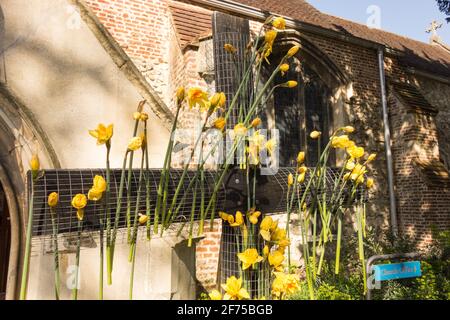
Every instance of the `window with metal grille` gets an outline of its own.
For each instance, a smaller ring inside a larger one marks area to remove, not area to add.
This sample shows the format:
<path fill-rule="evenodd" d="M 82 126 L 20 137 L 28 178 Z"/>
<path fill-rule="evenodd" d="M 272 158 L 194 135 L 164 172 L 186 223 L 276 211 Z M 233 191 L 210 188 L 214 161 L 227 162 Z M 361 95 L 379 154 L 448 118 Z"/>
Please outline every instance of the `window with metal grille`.
<path fill-rule="evenodd" d="M 290 62 L 290 70 L 283 75 L 279 72 L 274 81 L 274 85 L 281 84 L 289 80 L 295 80 L 299 85 L 295 88 L 277 88 L 273 96 L 260 112 L 260 116 L 266 128 L 278 130 L 280 138 L 279 145 L 279 166 L 284 167 L 295 167 L 298 151 L 306 151 L 307 155 L 306 164 L 310 166 L 315 166 L 318 160 L 319 154 L 328 141 L 330 129 L 332 124 L 331 102 L 330 104 L 331 91 L 321 79 L 317 72 L 307 65 L 301 64 L 297 58 Z M 266 65 L 265 78 L 268 78 L 282 57 L 275 54 L 271 57 L 271 65 Z M 309 139 L 309 134 L 316 130 L 322 132 L 320 149 L 317 141 Z"/>

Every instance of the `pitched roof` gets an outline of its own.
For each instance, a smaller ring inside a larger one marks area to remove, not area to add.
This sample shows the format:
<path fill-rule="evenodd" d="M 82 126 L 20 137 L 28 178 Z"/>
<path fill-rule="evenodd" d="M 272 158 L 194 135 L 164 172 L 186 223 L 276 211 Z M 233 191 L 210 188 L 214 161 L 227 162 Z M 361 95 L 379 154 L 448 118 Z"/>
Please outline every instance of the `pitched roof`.
<path fill-rule="evenodd" d="M 304 0 L 232 0 L 235 2 L 250 6 L 261 10 L 291 18 L 309 24 L 340 33 L 346 35 L 368 40 L 385 46 L 401 52 L 403 55 L 400 59 L 405 65 L 450 77 L 450 54 L 441 48 L 388 32 L 376 29 L 371 29 L 364 25 L 323 13 L 315 8 Z"/>
<path fill-rule="evenodd" d="M 183 48 L 199 38 L 212 33 L 212 12 L 208 10 L 194 6 L 172 1 L 168 4 L 171 10 L 173 22 L 178 35 L 181 47 Z"/>

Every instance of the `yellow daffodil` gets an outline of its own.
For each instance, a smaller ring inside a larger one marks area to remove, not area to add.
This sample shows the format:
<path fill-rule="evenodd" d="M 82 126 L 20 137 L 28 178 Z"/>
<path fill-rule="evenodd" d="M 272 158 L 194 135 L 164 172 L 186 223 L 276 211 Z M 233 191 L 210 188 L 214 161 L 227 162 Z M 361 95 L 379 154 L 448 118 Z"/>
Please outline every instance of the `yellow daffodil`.
<path fill-rule="evenodd" d="M 270 46 L 272 46 L 277 36 L 277 31 L 273 30 L 268 30 L 265 34 L 265 42 Z"/>
<path fill-rule="evenodd" d="M 304 165 L 303 165 L 298 168 L 298 172 L 299 174 L 303 174 L 307 172 L 308 170 L 308 168 Z"/>
<path fill-rule="evenodd" d="M 340 135 L 342 136 L 333 137 L 331 141 L 331 144 L 333 148 L 338 149 L 345 149 L 351 147 L 353 144 L 351 140 L 349 139 L 348 135 Z"/>
<path fill-rule="evenodd" d="M 238 51 L 237 50 L 233 45 L 227 43 L 227 44 L 224 45 L 224 47 L 225 51 L 229 53 L 234 54 Z"/>
<path fill-rule="evenodd" d="M 356 165 L 356 164 L 352 159 L 350 162 L 349 160 L 346 164 L 346 169 L 350 171 L 353 171 L 355 169 Z"/>
<path fill-rule="evenodd" d="M 49 207 L 53 208 L 57 206 L 58 204 L 59 197 L 58 193 L 54 192 L 52 192 L 48 197 L 48 203 Z"/>
<path fill-rule="evenodd" d="M 265 147 L 269 154 L 270 155 L 272 155 L 276 149 L 277 147 L 277 142 L 275 138 L 273 138 L 266 142 Z"/>
<path fill-rule="evenodd" d="M 287 233 L 286 235 L 286 230 L 283 228 L 276 228 L 272 234 L 271 239 L 271 240 L 275 242 L 279 242 L 286 239 Z"/>
<path fill-rule="evenodd" d="M 300 46 L 296 46 L 298 45 L 294 46 L 288 51 L 288 52 L 286 56 L 289 58 L 294 56 L 295 55 L 296 55 L 300 48 Z"/>
<path fill-rule="evenodd" d="M 368 178 L 366 184 L 366 185 L 368 189 L 372 189 L 373 188 L 375 183 L 373 178 Z"/>
<path fill-rule="evenodd" d="M 253 145 L 259 149 L 264 149 L 265 147 L 266 140 L 264 135 L 261 134 L 260 130 L 257 130 L 253 132 L 252 136 L 249 137 L 250 146 L 251 145 Z"/>
<path fill-rule="evenodd" d="M 221 117 L 215 119 L 213 123 L 213 127 L 221 131 L 223 131 L 226 125 L 226 121 L 225 118 Z"/>
<path fill-rule="evenodd" d="M 30 165 L 31 171 L 36 172 L 40 170 L 40 162 L 39 158 L 37 154 L 33 154 L 31 159 L 30 161 Z"/>
<path fill-rule="evenodd" d="M 352 126 L 347 126 L 343 128 L 343 131 L 348 134 L 354 133 L 355 132 L 355 128 Z"/>
<path fill-rule="evenodd" d="M 281 75 L 284 76 L 289 69 L 290 68 L 289 64 L 282 64 L 280 67 Z"/>
<path fill-rule="evenodd" d="M 188 100 L 189 106 L 191 109 L 198 105 L 201 109 L 206 109 L 209 104 L 208 98 L 208 94 L 201 89 L 196 87 L 188 89 Z"/>
<path fill-rule="evenodd" d="M 314 139 L 315 140 L 320 138 L 322 134 L 321 132 L 317 131 L 312 131 L 310 135 L 311 139 Z"/>
<path fill-rule="evenodd" d="M 213 300 L 222 300 L 222 295 L 218 290 L 214 290 L 209 293 L 209 296 L 212 301 Z"/>
<path fill-rule="evenodd" d="M 286 247 L 290 246 L 290 240 L 285 238 L 283 239 L 282 239 L 278 242 L 278 246 L 283 248 Z"/>
<path fill-rule="evenodd" d="M 291 172 L 288 176 L 288 186 L 291 187 L 294 183 L 294 177 Z"/>
<path fill-rule="evenodd" d="M 88 193 L 88 199 L 91 201 L 97 201 L 101 200 L 102 196 L 103 196 L 103 192 L 102 191 L 97 189 L 94 187 L 90 189 Z"/>
<path fill-rule="evenodd" d="M 89 134 L 93 137 L 97 139 L 97 145 L 101 145 L 106 143 L 109 142 L 113 135 L 113 124 L 110 124 L 110 125 L 106 127 L 105 125 L 101 124 L 99 124 L 96 130 L 89 130 Z"/>
<path fill-rule="evenodd" d="M 235 217 L 234 222 L 229 224 L 233 227 L 238 227 L 244 224 L 244 220 L 243 215 L 240 211 L 237 211 Z"/>
<path fill-rule="evenodd" d="M 260 227 L 261 230 L 265 230 L 269 231 L 273 223 L 273 219 L 269 216 L 266 216 L 262 221 Z"/>
<path fill-rule="evenodd" d="M 143 141 L 141 137 L 135 137 L 131 139 L 128 145 L 128 150 L 132 151 L 136 151 L 138 150 L 142 147 Z"/>
<path fill-rule="evenodd" d="M 84 216 L 84 208 L 86 207 L 87 203 L 87 199 L 85 195 L 83 194 L 78 194 L 74 196 L 71 203 L 74 208 L 77 209 L 77 217 L 80 221 L 83 220 Z"/>
<path fill-rule="evenodd" d="M 284 18 L 282 17 L 278 17 L 274 19 L 272 23 L 273 27 L 277 28 L 275 29 L 284 30 L 286 27 L 286 22 Z"/>
<path fill-rule="evenodd" d="M 242 278 L 237 279 L 235 276 L 231 276 L 231 277 L 227 279 L 226 284 L 221 285 L 224 291 L 226 292 L 224 296 L 224 300 L 237 300 L 250 299 L 250 295 L 249 294 L 245 288 L 242 288 Z"/>
<path fill-rule="evenodd" d="M 236 136 L 241 137 L 245 136 L 246 135 L 248 130 L 246 126 L 242 123 L 238 123 L 234 128 L 234 132 Z"/>
<path fill-rule="evenodd" d="M 228 221 L 229 214 L 226 213 L 221 211 L 220 213 L 219 211 L 219 217 L 225 221 Z"/>
<path fill-rule="evenodd" d="M 276 271 L 283 271 L 283 263 L 285 258 L 283 254 L 279 251 L 275 251 L 271 253 L 270 253 L 268 257 L 269 265 L 273 267 Z"/>
<path fill-rule="evenodd" d="M 254 269 L 257 263 L 263 261 L 263 257 L 259 256 L 257 249 L 252 248 L 254 249 L 248 249 L 241 253 L 237 254 L 237 255 L 239 259 L 242 263 L 242 270 L 246 270 L 251 267 Z"/>
<path fill-rule="evenodd" d="M 364 148 L 355 146 L 351 146 L 353 147 L 347 148 L 347 152 L 350 156 L 351 158 L 355 159 L 359 159 L 363 157 L 365 152 Z"/>
<path fill-rule="evenodd" d="M 260 211 L 256 211 L 252 213 L 251 212 L 249 219 L 250 223 L 253 223 L 251 224 L 256 225 L 258 222 L 258 218 L 261 216 L 261 212 Z"/>
<path fill-rule="evenodd" d="M 356 164 L 350 176 L 353 181 L 357 181 L 358 183 L 362 183 L 364 180 L 364 174 L 367 173 L 366 167 L 360 164 Z"/>
<path fill-rule="evenodd" d="M 299 287 L 299 279 L 297 275 L 292 274 L 288 274 L 281 272 L 275 272 L 275 278 L 272 284 L 272 294 L 278 298 L 279 298 L 283 295 L 291 295 L 298 291 Z"/>
<path fill-rule="evenodd" d="M 95 188 L 101 192 L 105 192 L 107 188 L 107 184 L 105 180 L 102 176 L 98 175 L 96 175 L 93 180 L 93 187 Z"/>
<path fill-rule="evenodd" d="M 138 220 L 139 224 L 143 225 L 146 224 L 149 219 L 148 215 L 140 214 L 139 213 L 139 218 Z"/>
<path fill-rule="evenodd" d="M 257 118 L 256 118 L 251 122 L 251 126 L 252 128 L 256 128 L 260 126 L 262 121 L 261 120 L 258 116 Z"/>

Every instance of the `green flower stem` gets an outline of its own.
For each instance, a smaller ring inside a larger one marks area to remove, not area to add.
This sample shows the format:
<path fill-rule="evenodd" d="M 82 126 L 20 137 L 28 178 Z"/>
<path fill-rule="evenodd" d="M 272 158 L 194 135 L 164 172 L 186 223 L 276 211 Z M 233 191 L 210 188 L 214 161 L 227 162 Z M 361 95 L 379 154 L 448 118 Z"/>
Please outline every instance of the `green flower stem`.
<path fill-rule="evenodd" d="M 342 239 L 342 217 L 340 213 L 338 215 L 338 226 L 337 230 L 338 234 L 337 233 L 336 253 L 335 270 L 335 274 L 338 275 L 339 274 L 340 262 L 341 243 Z"/>
<path fill-rule="evenodd" d="M 130 151 L 128 175 L 127 184 L 127 209 L 126 213 L 127 229 L 127 242 L 130 243 L 131 239 L 131 231 L 130 233 L 131 225 L 131 184 L 133 169 L 134 155 L 134 151 Z M 135 125 L 133 133 L 134 138 L 137 134 L 138 129 L 140 120 L 139 119 L 135 121 Z"/>
<path fill-rule="evenodd" d="M 112 280 L 113 262 L 115 245 L 119 223 L 120 218 L 121 208 L 125 178 L 125 174 L 128 155 L 129 151 L 127 150 L 126 155 L 125 153 L 121 174 L 120 184 L 119 187 L 119 191 L 117 199 L 114 226 L 111 237 L 111 244 L 109 248 L 107 246 L 107 268 L 108 284 L 110 285 L 112 284 Z"/>
<path fill-rule="evenodd" d="M 145 176 L 146 186 L 146 214 L 148 218 L 146 225 L 146 230 L 147 240 L 151 240 L 151 182 L 149 174 L 149 164 L 148 143 L 148 137 L 147 120 L 144 125 L 144 133 L 147 145 L 145 149 L 145 162 L 146 172 Z"/>
<path fill-rule="evenodd" d="M 57 222 L 56 209 L 54 208 L 50 208 L 51 215 L 52 229 L 53 233 L 52 238 L 53 242 L 54 262 L 55 284 L 55 298 L 56 300 L 60 300 L 60 283 L 59 262 L 58 237 L 58 226 Z"/>
<path fill-rule="evenodd" d="M 106 246 L 108 251 L 111 244 L 111 223 L 110 198 L 110 186 L 111 182 L 110 173 L 110 160 L 111 140 L 106 142 L 107 155 L 106 153 L 106 186 L 105 199 L 104 203 L 105 205 L 105 209 L 104 218 L 100 218 L 100 230 L 99 234 L 100 240 L 99 239 L 100 249 L 100 255 L 99 288 L 99 299 L 103 301 L 104 275 L 104 226 L 103 219 L 106 218 Z"/>
<path fill-rule="evenodd" d="M 77 245 L 76 254 L 76 260 L 75 264 L 76 264 L 75 284 L 73 289 L 72 290 L 72 300 L 77 300 L 78 298 L 78 286 L 79 276 L 80 256 L 81 241 L 82 229 L 83 221 L 78 219 Z"/>
<path fill-rule="evenodd" d="M 192 204 L 191 211 L 190 220 L 189 235 L 188 242 L 188 246 L 189 248 L 192 247 L 193 230 L 194 220 L 195 213 L 196 209 L 197 189 L 198 181 L 196 178 L 196 182 L 194 188 Z"/>
<path fill-rule="evenodd" d="M 131 234 L 130 242 L 131 248 L 129 254 L 129 262 L 132 262 L 133 248 L 135 245 L 137 241 L 138 224 L 139 216 L 140 202 L 141 194 L 143 183 L 143 179 L 144 171 L 143 169 L 145 161 L 145 152 L 146 151 L 142 150 L 142 154 L 139 174 L 138 185 L 135 208 L 133 223 Z"/>
<path fill-rule="evenodd" d="M 27 228 L 26 241 L 23 266 L 21 283 L 20 300 L 26 300 L 28 283 L 29 267 L 31 252 L 32 229 L 33 221 L 33 215 L 34 193 L 34 180 L 37 173 L 33 173 L 33 176 L 31 180 L 31 190 L 29 199 L 28 216 L 28 223 Z"/>
<path fill-rule="evenodd" d="M 131 254 L 132 252 L 131 261 L 131 271 L 130 275 L 129 294 L 129 300 L 133 300 L 133 294 L 134 280 L 135 264 L 136 256 L 136 252 L 137 242 L 133 242 L 131 246 Z M 137 234 L 136 232 L 136 236 L 137 238 Z M 138 231 L 139 230 L 135 231 L 138 232 Z"/>

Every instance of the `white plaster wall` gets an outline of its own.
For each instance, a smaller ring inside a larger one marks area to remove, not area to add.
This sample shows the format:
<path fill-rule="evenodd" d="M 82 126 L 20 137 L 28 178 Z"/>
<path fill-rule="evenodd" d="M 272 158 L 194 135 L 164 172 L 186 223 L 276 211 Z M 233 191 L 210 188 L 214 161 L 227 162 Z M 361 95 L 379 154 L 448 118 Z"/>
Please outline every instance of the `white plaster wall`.
<path fill-rule="evenodd" d="M 63 168 L 92 168 L 104 166 L 104 148 L 97 147 L 94 139 L 88 136 L 88 130 L 96 127 L 99 122 L 114 123 L 115 127 L 111 157 L 112 167 L 120 167 L 125 149 L 133 130 L 134 123 L 131 115 L 142 98 L 134 87 L 124 76 L 99 43 L 88 27 L 84 24 L 75 8 L 65 0 L 2 0 L 0 4 L 5 18 L 5 40 L 2 46 L 4 50 L 6 84 L 34 114 L 49 137 Z M 158 118 L 147 109 L 150 114 L 150 130 L 149 134 L 151 166 L 160 168 L 169 134 Z"/>

